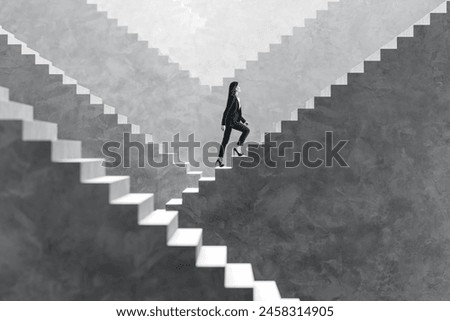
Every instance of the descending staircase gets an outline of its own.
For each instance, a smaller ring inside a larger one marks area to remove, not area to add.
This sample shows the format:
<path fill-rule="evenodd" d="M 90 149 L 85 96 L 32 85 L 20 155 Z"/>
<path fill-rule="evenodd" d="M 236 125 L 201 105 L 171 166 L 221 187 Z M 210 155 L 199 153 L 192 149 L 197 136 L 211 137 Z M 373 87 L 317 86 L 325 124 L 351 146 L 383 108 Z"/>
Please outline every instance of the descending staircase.
<path fill-rule="evenodd" d="M 172 139 L 175 131 L 180 131 L 182 135 L 192 132 L 193 126 L 210 122 L 209 115 L 199 112 L 190 106 L 198 106 L 200 101 L 210 93 L 209 86 L 202 86 L 197 78 L 190 77 L 188 71 L 180 70 L 179 65 L 170 62 L 168 57 L 159 55 L 158 49 L 149 48 L 149 42 L 138 40 L 138 35 L 128 33 L 127 27 L 117 26 L 117 20 L 108 18 L 106 12 L 98 12 L 96 4 L 87 4 L 85 0 L 39 0 L 31 2 L 24 0 L 4 0 L 0 9 L 1 25 L 58 66 L 86 87 L 94 91 L 110 105 L 116 106 L 119 113 L 127 115 L 132 122 L 140 125 L 144 132 L 151 133 L 159 141 Z"/>
<path fill-rule="evenodd" d="M 0 77 L 0 85 L 9 88 L 13 99 L 24 104 L 35 104 L 36 119 L 59 123 L 60 136 L 64 139 L 75 139 L 83 141 L 83 157 L 103 157 L 102 147 L 104 143 L 114 141 L 123 143 L 125 133 L 130 134 L 131 141 L 142 143 L 148 150 L 153 151 L 156 160 L 165 160 L 169 166 L 165 168 L 156 168 L 147 165 L 143 168 L 125 168 L 123 164 L 115 168 L 108 168 L 107 172 L 111 175 L 131 175 L 132 182 L 131 187 L 133 192 L 150 192 L 155 194 L 155 205 L 161 206 L 186 187 L 198 187 L 198 180 L 203 174 L 197 170 L 192 170 L 184 163 L 178 162 L 173 153 L 169 153 L 162 143 L 155 143 L 152 136 L 141 132 L 140 127 L 128 121 L 127 116 L 117 113 L 114 107 L 104 103 L 102 99 L 92 94 L 89 89 L 79 85 L 77 81 L 66 74 L 24 43 L 20 41 L 11 33 L 0 27 L 0 69 L 2 73 Z"/>
<path fill-rule="evenodd" d="M 106 17 L 117 29 L 122 31 L 119 33 L 127 34 L 131 37 L 134 37 L 135 40 L 144 43 L 147 47 L 150 52 L 158 54 L 161 58 L 161 62 L 164 64 L 169 64 L 170 66 L 174 66 L 179 70 L 181 74 L 186 74 L 196 82 L 197 82 L 199 85 L 200 81 L 198 77 L 192 77 L 190 70 L 182 69 L 179 63 L 173 62 L 171 58 L 168 54 L 161 54 L 160 48 L 150 47 L 148 40 L 143 40 L 141 34 L 135 30 L 130 33 L 130 26 L 124 25 L 119 22 L 119 17 L 113 17 L 110 11 L 107 10 L 107 6 L 103 2 L 95 0 L 87 0 L 87 5 L 95 10 L 100 14 Z M 171 15 L 174 17 L 178 16 L 182 16 L 183 10 L 181 4 L 175 4 L 175 1 L 169 2 L 165 1 L 161 1 L 159 6 L 168 6 L 163 8 L 158 12 L 157 16 L 164 14 L 167 15 Z M 146 15 L 146 21 L 152 21 L 153 17 Z M 156 25 L 155 25 L 155 30 L 162 29 Z M 152 4 L 156 6 L 153 10 L 158 6 L 157 4 Z M 205 85 L 203 88 L 207 88 Z M 133 13 L 136 15 L 136 12 Z"/>
<path fill-rule="evenodd" d="M 139 40 L 146 40 L 158 47 L 157 51 L 160 55 L 168 57 L 168 61 L 177 60 L 171 53 L 173 47 L 190 38 L 191 34 L 200 26 L 204 23 L 204 19 L 193 13 L 191 9 L 185 6 L 179 1 L 172 1 L 158 0 L 149 2 L 147 1 L 135 1 L 132 3 L 121 3 L 117 1 L 87 0 L 87 4 L 94 4 L 99 12 L 105 12 L 110 20 L 118 21 L 119 28 L 125 28 L 130 32 L 138 35 Z M 191 78 L 198 79 L 197 76 L 193 76 L 193 70 L 187 70 L 186 66 L 182 66 L 182 61 L 178 61 L 180 70 L 189 74 Z"/>
<path fill-rule="evenodd" d="M 270 138 L 272 142 L 293 141 L 298 152 L 303 143 L 313 140 L 321 142 L 325 131 L 333 131 L 339 139 L 351 140 L 343 156 L 351 163 L 349 168 L 330 167 L 311 170 L 301 166 L 295 169 L 269 168 L 263 164 L 250 170 L 239 165 L 249 158 L 233 158 L 233 167 L 217 169 L 215 179 L 201 180 L 198 189 L 186 189 L 181 197 L 168 202 L 165 209 L 180 211 L 181 226 L 205 226 L 209 232 L 205 233 L 205 242 L 223 242 L 228 244 L 232 258 L 251 258 L 257 275 L 264 278 L 270 275 L 277 281 L 282 294 L 298 296 L 302 299 L 319 300 L 440 299 L 448 297 L 448 282 L 437 287 L 439 271 L 447 266 L 449 254 L 445 245 L 448 240 L 448 209 L 449 127 L 449 68 L 447 44 L 449 36 L 449 1 L 446 1 L 358 65 L 292 114 L 292 119 L 277 124 L 278 132 L 266 133 L 264 142 L 248 146 L 263 158 L 264 145 Z M 281 160 L 291 159 L 292 154 L 286 154 Z"/>
<path fill-rule="evenodd" d="M 82 0 L 44 0 L 55 10 L 45 10 L 38 0 L 32 2 L 21 0 L 3 0 L 5 5 L 0 8 L 0 18 L 4 27 L 10 31 L 100 96 L 109 104 L 116 106 L 119 113 L 127 115 L 132 122 L 140 125 L 144 133 L 159 133 L 154 137 L 158 141 L 165 140 L 179 130 L 182 136 L 194 132 L 201 142 L 221 140 L 218 121 L 223 111 L 226 95 L 216 91 L 211 95 L 196 85 L 187 85 L 177 71 L 162 66 L 160 58 L 147 52 L 148 45 L 128 36 L 125 29 L 117 30 L 116 21 L 108 20 L 105 13 L 99 14 L 95 6 L 86 5 Z M 248 66 L 244 74 L 235 74 L 243 87 L 244 113 L 249 114 L 251 130 L 249 140 L 259 140 L 258 130 L 254 123 L 261 127 L 261 133 L 271 130 L 273 120 L 287 119 L 289 112 L 346 71 L 377 48 L 424 12 L 436 1 L 400 0 L 395 2 L 384 0 L 370 0 L 371 6 L 361 6 L 369 1 L 344 1 L 332 4 L 329 10 L 319 14 L 316 20 L 307 23 L 307 27 L 289 37 L 265 58 L 261 57 L 256 66 Z M 349 31 L 349 27 L 360 24 L 366 27 Z M 325 36 L 312 42 L 312 34 Z M 367 24 L 372 12 L 379 13 Z M 316 68 L 309 74 L 303 73 L 310 67 Z M 348 53 L 348 47 L 353 48 L 353 44 L 360 46 Z M 328 54 L 320 57 L 317 51 Z M 44 21 L 53 21 L 49 26 Z M 383 19 L 378 18 L 385 11 Z M 67 11 L 74 12 L 67 16 Z"/>
<path fill-rule="evenodd" d="M 227 248 L 223 246 L 204 246 L 202 240 L 202 229 L 179 228 L 177 211 L 154 210 L 153 194 L 143 193 L 130 193 L 130 178 L 126 176 L 107 176 L 102 163 L 103 159 L 82 157 L 81 142 L 57 139 L 57 124 L 34 120 L 32 106 L 9 101 L 8 89 L 0 88 L 1 167 L 2 175 L 0 217 L 3 232 L 7 237 L 17 237 L 27 225 L 35 227 L 19 237 L 21 241 L 33 237 L 35 244 L 48 244 L 55 237 L 46 228 L 55 227 L 54 234 L 62 237 L 59 245 L 55 244 L 54 254 L 43 246 L 41 255 L 51 255 L 51 261 L 65 260 L 83 262 L 88 254 L 83 247 L 83 242 L 90 242 L 91 251 L 107 251 L 107 243 L 117 243 L 116 263 L 106 252 L 100 253 L 103 262 L 95 273 L 101 273 L 92 286 L 104 286 L 101 281 L 102 273 L 109 273 L 108 268 L 122 264 L 122 272 L 116 276 L 129 282 L 144 282 L 135 276 L 150 279 L 143 289 L 129 292 L 123 288 L 124 293 L 110 293 L 108 299 L 177 299 L 182 300 L 201 299 L 232 299 L 281 300 L 275 281 L 254 281 L 251 264 L 232 264 L 227 262 Z M 29 289 L 23 290 L 29 280 L 23 276 L 16 284 L 2 284 L 3 299 L 33 299 L 33 286 L 43 286 L 40 299 L 62 299 L 57 293 L 46 292 L 44 284 L 29 284 Z M 195 267 L 201 270 L 201 278 L 188 267 L 182 276 L 185 289 L 181 288 L 172 293 L 154 293 L 166 287 L 174 287 L 163 282 L 176 283 L 180 275 L 171 275 L 171 265 L 189 266 L 190 256 L 195 258 Z M 63 289 L 70 294 L 64 297 L 68 299 L 94 299 L 105 298 L 105 293 L 96 293 L 88 286 L 76 284 L 81 289 L 74 290 L 71 285 Z M 156 264 L 143 275 L 141 266 L 130 266 L 127 262 L 130 258 L 126 252 L 132 252 L 143 260 L 156 260 Z M 15 251 L 27 252 L 18 241 L 9 249 L 9 242 L 2 242 L 2 260 L 8 263 L 8 256 L 15 257 Z M 178 249 L 179 260 L 167 257 L 157 244 L 166 243 L 169 248 Z M 59 282 L 58 277 L 62 271 L 57 268 L 65 263 L 58 263 L 49 267 L 49 272 L 54 274 L 53 284 Z M 26 261 L 36 271 L 40 269 L 32 258 L 23 253 L 21 260 Z M 22 220 L 12 224 L 17 218 L 11 218 L 9 214 L 20 208 Z M 86 263 L 95 267 L 100 258 L 92 257 Z M 223 274 L 222 285 L 211 283 L 219 275 Z M 55 220 L 50 226 L 40 226 L 39 219 L 49 223 Z M 122 242 L 134 244 L 134 248 L 123 248 Z M 95 208 L 100 202 L 109 200 L 109 206 L 105 205 Z M 42 186 L 31 194 L 25 192 L 31 188 Z M 54 191 L 49 194 L 39 192 L 48 188 Z M 178 292 L 185 294 L 187 289 L 190 296 L 177 296 Z M 107 285 L 117 284 L 119 280 L 111 280 Z M 76 204 L 76 200 L 84 200 L 88 202 Z M 81 269 L 89 270 L 89 266 L 80 266 Z M 69 216 L 78 211 L 76 218 Z M 12 161 L 16 156 L 19 165 Z M 139 230 L 136 223 L 145 228 Z M 23 196 L 18 198 L 10 192 Z M 13 260 L 5 266 L 14 265 Z M 42 201 L 45 207 L 39 210 Z M 166 242 L 160 242 L 165 236 Z M 64 254 L 66 250 L 73 254 Z M 9 269 L 2 269 L 3 274 Z M 28 223 L 23 222 L 25 216 Z M 164 274 L 164 279 L 158 280 Z"/>

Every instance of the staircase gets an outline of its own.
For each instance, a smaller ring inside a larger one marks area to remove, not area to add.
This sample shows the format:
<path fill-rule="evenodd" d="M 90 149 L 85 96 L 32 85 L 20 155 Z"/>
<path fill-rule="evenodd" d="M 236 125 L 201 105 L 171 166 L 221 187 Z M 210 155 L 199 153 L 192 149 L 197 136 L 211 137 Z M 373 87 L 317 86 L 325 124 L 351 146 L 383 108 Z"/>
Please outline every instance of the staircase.
<path fill-rule="evenodd" d="M 223 246 L 204 246 L 202 240 L 203 229 L 188 229 L 178 227 L 178 212 L 154 209 L 153 193 L 130 193 L 130 176 L 108 176 L 102 164 L 104 159 L 82 157 L 81 141 L 58 139 L 58 126 L 53 123 L 34 120 L 32 106 L 9 101 L 8 89 L 0 88 L 0 130 L 2 134 L 0 165 L 2 180 L 0 188 L 2 244 L 2 279 L 11 278 L 15 282 L 2 282 L 2 299 L 22 300 L 43 299 L 96 300 L 100 299 L 115 300 L 212 300 L 277 300 L 281 299 L 275 281 L 254 281 L 251 264 L 233 264 L 227 262 L 227 248 Z M 29 251 L 28 246 L 40 249 L 36 251 Z"/>
<path fill-rule="evenodd" d="M 246 115 L 253 129 L 248 140 L 258 141 L 264 132 L 271 131 L 274 120 L 288 119 L 291 111 L 301 106 L 311 97 L 319 94 L 322 89 L 334 81 L 421 17 L 439 4 L 440 0 L 426 1 L 428 2 L 403 0 L 399 1 L 377 0 L 359 1 L 343 0 L 339 2 L 329 4 L 329 10 L 318 11 L 316 19 L 307 19 L 304 27 L 294 27 L 292 35 L 283 36 L 280 44 L 270 45 L 270 52 L 260 52 L 256 61 L 248 61 L 245 69 L 236 69 L 233 77 L 224 78 L 222 86 L 212 86 L 213 95 L 218 99 L 225 97 L 230 82 L 236 80 L 240 82 L 242 90 L 241 97 Z"/>
<path fill-rule="evenodd" d="M 345 90 L 345 86 L 348 86 L 349 79 L 357 79 L 363 75 L 366 69 L 370 71 L 379 67 L 382 57 L 390 58 L 396 55 L 399 49 L 398 44 L 405 45 L 411 41 L 407 38 L 414 38 L 426 26 L 430 26 L 432 18 L 436 20 L 442 16 L 447 14 L 447 9 L 448 1 L 444 1 L 440 5 L 390 41 L 370 55 L 362 62 L 354 67 L 347 73 L 340 77 L 332 84 L 321 90 L 319 95 L 307 100 L 305 104 L 300 108 L 295 109 L 291 113 L 291 119 L 287 121 L 279 121 L 274 123 L 275 131 L 265 134 L 263 143 L 259 146 L 251 145 L 260 150 L 268 140 L 269 138 L 274 141 L 286 139 L 283 134 L 283 129 L 292 126 L 299 126 L 303 117 L 304 110 L 314 109 L 318 106 L 323 105 L 328 105 L 331 99 L 333 93 Z"/>
<path fill-rule="evenodd" d="M 282 35 L 292 33 L 292 27 L 303 23 L 305 18 L 312 18 L 316 16 L 316 11 L 328 10 L 328 0 L 299 1 L 293 0 L 284 0 L 282 7 L 277 0 L 266 0 L 262 2 L 255 0 L 247 0 L 243 1 L 233 0 L 203 1 L 195 0 L 193 1 L 181 1 L 194 12 L 203 18 L 203 23 L 190 33 L 173 41 L 169 51 L 171 56 L 175 57 L 186 67 L 197 72 L 204 83 L 214 86 L 221 85 L 223 77 L 231 77 L 235 68 L 245 68 L 246 60 L 256 60 L 258 51 L 269 51 L 269 44 L 280 42 Z M 129 20 L 131 24 L 136 24 L 134 20 Z M 164 44 L 168 40 L 159 42 Z"/>
<path fill-rule="evenodd" d="M 448 236 L 449 179 L 450 175 L 449 127 L 450 111 L 448 43 L 450 22 L 449 3 L 445 2 L 368 58 L 304 106 L 293 112 L 293 118 L 278 125 L 279 131 L 266 134 L 265 141 L 293 141 L 297 152 L 306 141 L 324 142 L 324 131 L 333 131 L 336 140 L 350 140 L 341 154 L 349 163 L 349 169 L 337 166 L 309 169 L 302 166 L 292 169 L 282 167 L 270 168 L 263 164 L 251 169 L 239 166 L 244 159 L 233 158 L 233 167 L 217 169 L 215 180 L 201 181 L 198 190 L 186 189 L 180 199 L 173 199 L 165 208 L 179 211 L 182 226 L 206 227 L 204 242 L 229 245 L 229 257 L 239 262 L 243 257 L 253 263 L 257 277 L 270 277 L 276 280 L 282 295 L 299 297 L 303 300 L 431 300 L 449 298 L 446 267 L 449 263 Z M 264 143 L 250 146 L 251 150 L 263 157 Z M 286 154 L 277 160 L 290 160 L 293 154 Z"/>
<path fill-rule="evenodd" d="M 99 12 L 105 12 L 110 20 L 118 21 L 120 28 L 127 28 L 129 32 L 137 34 L 140 40 L 146 39 L 153 45 L 160 54 L 168 57 L 169 62 L 173 60 L 178 61 L 180 69 L 184 72 L 188 72 L 191 77 L 197 79 L 198 75 L 194 76 L 195 71 L 187 69 L 182 60 L 177 59 L 177 57 L 172 55 L 172 50 L 179 46 L 183 42 L 192 40 L 191 35 L 203 24 L 205 19 L 192 12 L 193 10 L 183 5 L 181 1 L 175 1 L 155 0 L 150 2 L 140 0 L 126 3 L 119 1 L 87 0 L 88 4 L 96 5 Z"/>
<path fill-rule="evenodd" d="M 200 171 L 192 170 L 184 163 L 178 162 L 174 154 L 168 152 L 163 144 L 154 142 L 152 136 L 141 132 L 140 126 L 130 123 L 125 115 L 117 113 L 115 108 L 103 102 L 101 98 L 92 94 L 89 89 L 79 85 L 77 81 L 70 77 L 39 54 L 20 41 L 12 34 L 0 27 L 0 85 L 9 88 L 13 99 L 24 104 L 35 105 L 35 117 L 42 121 L 48 121 L 58 123 L 60 137 L 64 139 L 74 139 L 83 141 L 83 157 L 96 158 L 104 157 L 102 149 L 104 143 L 114 141 L 124 143 L 124 133 L 129 133 L 131 142 L 139 142 L 146 147 L 146 156 L 148 150 L 152 151 L 156 162 L 164 161 L 169 165 L 164 168 L 156 168 L 147 164 L 142 169 L 135 166 L 127 169 L 122 162 L 117 168 L 108 168 L 107 173 L 111 175 L 126 175 L 131 177 L 131 187 L 133 192 L 140 192 L 153 193 L 156 205 L 161 207 L 171 198 L 181 193 L 185 187 L 198 187 L 198 179 L 203 175 Z M 132 152 L 131 157 L 136 159 Z"/>
<path fill-rule="evenodd" d="M 108 1 L 91 0 L 87 0 L 87 5 L 94 8 L 103 15 L 106 15 L 108 20 L 114 22 L 113 25 L 117 24 L 117 28 L 143 42 L 149 45 L 148 41 L 143 39 L 143 32 L 140 32 L 131 26 L 123 22 L 127 21 L 134 20 L 133 26 L 136 26 L 136 21 L 145 18 L 146 25 L 151 21 L 153 25 L 149 27 L 154 34 L 146 37 L 154 43 L 160 44 L 158 48 L 166 48 L 164 44 L 161 45 L 161 41 L 166 41 L 169 39 L 159 39 L 155 41 L 154 38 L 160 38 L 162 35 L 165 38 L 170 38 L 171 34 L 160 35 L 163 23 L 159 20 L 169 17 L 175 20 L 177 19 L 181 20 L 185 19 L 187 9 L 184 9 L 183 6 L 175 1 L 168 2 L 159 0 L 148 3 L 146 8 L 141 4 L 141 10 L 142 14 L 138 14 L 139 4 L 138 2 L 124 4 L 123 7 L 118 7 L 117 4 L 110 6 Z M 182 74 L 187 74 L 192 78 L 199 82 L 198 77 L 192 77 L 190 70 L 181 69 L 180 65 L 171 61 L 171 57 L 167 54 L 161 54 L 161 49 L 149 47 L 149 50 L 156 52 L 161 56 L 161 61 L 165 63 L 168 61 L 170 65 L 176 66 Z M 109 9 L 117 9 L 119 12 L 122 11 L 123 15 L 117 15 L 117 11 Z M 186 30 L 181 30 L 181 24 L 179 32 L 183 32 Z M 134 32 L 129 32 L 131 27 Z M 127 17 L 127 14 L 132 15 Z"/>
<path fill-rule="evenodd" d="M 200 85 L 198 78 L 191 78 L 188 71 L 181 70 L 178 64 L 170 62 L 168 57 L 159 55 L 159 50 L 149 47 L 149 42 L 138 40 L 138 34 L 129 34 L 126 27 L 118 26 L 116 19 L 109 19 L 106 12 L 98 12 L 96 4 L 87 4 L 85 0 L 39 0 L 31 2 L 24 0 L 3 0 L 0 10 L 1 25 L 80 82 L 84 86 L 94 91 L 110 105 L 117 106 L 119 113 L 127 115 L 133 123 L 139 124 L 144 132 L 152 134 L 157 141 L 167 141 L 173 138 L 173 133 L 178 131 L 184 135 L 193 131 L 193 126 L 208 123 L 212 120 L 204 113 L 196 114 L 196 110 L 190 107 L 198 104 L 202 99 L 210 93 L 209 87 Z"/>

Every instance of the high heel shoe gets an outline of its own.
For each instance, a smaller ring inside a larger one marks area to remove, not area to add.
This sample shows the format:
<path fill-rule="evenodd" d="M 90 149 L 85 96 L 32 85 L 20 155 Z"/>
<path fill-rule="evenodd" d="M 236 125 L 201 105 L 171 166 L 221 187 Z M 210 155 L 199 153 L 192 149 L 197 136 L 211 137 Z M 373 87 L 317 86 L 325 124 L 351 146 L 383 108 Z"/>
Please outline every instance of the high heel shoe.
<path fill-rule="evenodd" d="M 233 152 L 235 153 L 240 157 L 244 156 L 244 154 L 239 152 L 236 148 L 233 148 Z"/>
<path fill-rule="evenodd" d="M 224 167 L 224 165 L 220 159 L 217 159 L 215 165 L 217 167 Z"/>

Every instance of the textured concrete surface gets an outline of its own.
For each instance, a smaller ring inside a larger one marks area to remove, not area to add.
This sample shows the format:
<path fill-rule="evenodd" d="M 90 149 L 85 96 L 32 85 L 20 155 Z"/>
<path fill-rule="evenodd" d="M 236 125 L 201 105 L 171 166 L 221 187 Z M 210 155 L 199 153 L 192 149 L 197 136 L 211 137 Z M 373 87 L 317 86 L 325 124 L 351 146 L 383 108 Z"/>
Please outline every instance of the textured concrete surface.
<path fill-rule="evenodd" d="M 35 65 L 33 56 L 21 56 L 19 46 L 7 45 L 5 36 L 0 36 L 0 85 L 10 89 L 10 95 L 12 100 L 34 106 L 36 119 L 58 123 L 60 139 L 73 139 L 83 141 L 83 157 L 103 158 L 102 147 L 105 142 L 116 141 L 123 144 L 123 132 L 131 132 L 131 124 L 117 124 L 117 115 L 103 115 L 103 105 L 92 105 L 88 95 L 77 95 L 75 86 L 62 85 L 62 77 L 58 75 L 49 75 L 48 66 Z M 132 192 L 154 192 L 157 207 L 162 207 L 170 198 L 175 197 L 187 187 L 196 187 L 195 177 L 186 176 L 186 170 L 173 165 L 165 168 L 155 168 L 150 166 L 126 169 L 122 166 L 108 172 L 113 175 L 128 175 L 132 177 Z M 160 157 L 155 159 L 160 162 Z M 138 135 L 134 135 L 133 140 Z"/>
<path fill-rule="evenodd" d="M 450 15 L 432 15 L 432 26 L 415 27 L 415 39 L 400 39 L 398 51 L 382 51 L 383 61 L 366 63 L 366 74 L 349 74 L 349 86 L 333 87 L 332 98 L 317 100 L 317 110 L 301 111 L 299 122 L 286 124 L 277 139 L 293 139 L 297 147 L 309 140 L 324 141 L 324 131 L 334 131 L 335 139 L 351 140 L 341 153 L 349 164 L 350 168 L 324 168 L 270 169 L 263 166 L 251 170 L 242 168 L 216 171 L 216 183 L 200 184 L 200 194 L 186 196 L 182 214 L 206 228 L 205 242 L 227 242 L 231 259 L 252 261 L 257 277 L 276 279 L 283 295 L 313 300 L 450 300 L 450 250 L 449 189 L 450 169 L 449 139 L 450 69 L 448 43 L 450 36 Z M 190 225 L 186 218 L 183 224 Z"/>
<path fill-rule="evenodd" d="M 85 4 L 83 0 L 38 0 L 31 2 L 23 0 L 0 0 L 0 17 L 3 26 L 11 31 L 61 68 L 110 104 L 118 108 L 119 112 L 128 116 L 132 122 L 139 124 L 146 133 L 152 133 L 157 141 L 173 137 L 174 133 L 181 132 L 183 138 L 194 131 L 200 141 L 221 142 L 220 121 L 226 101 L 226 95 L 219 89 L 215 95 L 202 96 L 203 89 L 197 84 L 182 77 L 176 68 L 170 67 L 145 48 L 145 44 L 134 41 L 132 37 L 122 34 L 105 15 L 97 13 L 94 7 Z M 355 1 L 344 0 L 341 4 L 278 47 L 278 51 L 266 55 L 264 59 L 236 76 L 242 85 L 242 104 L 251 128 L 249 140 L 260 141 L 260 133 L 272 129 L 272 122 L 287 118 L 294 108 L 300 105 L 402 31 L 440 1 L 434 0 L 429 2 L 404 0 L 392 1 L 367 0 Z"/>
<path fill-rule="evenodd" d="M 55 164 L 50 161 L 51 142 L 21 142 L 22 129 L 19 122 L 1 121 L 0 126 L 1 139 L 0 144 L 0 276 L 0 299 L 5 300 L 221 300 L 251 300 L 253 294 L 250 289 L 224 289 L 224 269 L 200 269 L 195 267 L 195 248 L 167 248 L 165 227 L 138 226 L 137 213 L 135 206 L 110 206 L 108 185 L 80 184 L 80 164 Z"/>
<path fill-rule="evenodd" d="M 444 1 L 438 0 L 425 1 L 417 0 L 400 0 L 396 1 L 384 0 L 344 0 L 330 10 L 319 15 L 317 20 L 310 21 L 305 27 L 296 30 L 293 37 L 288 37 L 278 46 L 274 46 L 270 54 L 261 55 L 257 63 L 250 63 L 245 71 L 236 71 L 234 79 L 227 79 L 223 87 L 215 88 L 222 98 L 230 81 L 236 80 L 240 82 L 242 90 L 241 97 L 252 131 L 248 139 L 260 141 L 261 133 L 273 130 L 273 122 L 290 118 L 290 112 L 304 103 L 347 72 L 437 6 Z"/>
<path fill-rule="evenodd" d="M 137 35 L 126 34 L 126 29 L 118 29 L 116 21 L 106 19 L 106 13 L 99 13 L 94 5 L 88 5 L 85 0 L 39 0 L 35 1 L 19 0 L 1 0 L 0 5 L 0 20 L 4 28 L 15 34 L 17 38 L 23 41 L 72 77 L 78 80 L 80 84 L 90 89 L 98 96 L 103 98 L 107 104 L 114 106 L 121 113 L 129 116 L 132 121 L 139 124 L 146 133 L 152 133 L 157 140 L 172 138 L 174 132 L 191 133 L 193 129 L 212 122 L 210 115 L 199 111 L 198 104 L 202 96 L 209 93 L 209 88 L 200 86 L 198 79 L 189 78 L 187 71 L 181 72 L 178 65 L 168 63 L 168 57 L 159 56 L 156 49 L 148 49 L 148 42 L 137 42 Z"/>
<path fill-rule="evenodd" d="M 302 25 L 305 17 L 310 18 L 315 15 L 315 10 L 325 8 L 328 0 L 266 0 L 262 1 L 252 0 L 182 0 L 178 1 L 154 0 L 150 1 L 144 0 L 90 0 L 90 2 L 97 3 L 102 10 L 107 10 L 111 16 L 117 18 L 121 24 L 129 26 L 133 32 L 138 32 L 141 36 L 181 65 L 185 69 L 190 70 L 193 75 L 198 76 L 203 84 L 212 85 L 221 85 L 223 76 L 232 76 L 235 68 L 245 68 L 245 60 L 256 60 L 258 51 L 269 51 L 269 43 L 280 42 L 281 35 L 292 34 L 292 27 Z"/>
<path fill-rule="evenodd" d="M 449 299 L 448 247 L 448 142 L 449 66 L 447 57 L 448 21 L 435 23 L 433 27 L 417 28 L 417 39 L 401 42 L 399 53 L 384 52 L 385 62 L 367 64 L 368 75 L 349 77 L 350 86 L 333 91 L 333 100 L 322 100 L 318 110 L 305 112 L 298 124 L 284 127 L 286 137 L 294 137 L 298 145 L 309 138 L 323 140 L 324 130 L 334 129 L 337 137 L 351 141 L 343 155 L 350 161 L 350 169 L 326 168 L 311 170 L 270 170 L 262 167 L 254 170 L 237 169 L 217 175 L 217 184 L 200 190 L 200 199 L 192 200 L 186 211 L 191 211 L 199 222 L 211 230 L 206 236 L 206 241 L 220 241 L 232 246 L 230 254 L 232 258 L 252 261 L 257 267 L 257 277 L 276 278 L 286 296 L 299 296 L 304 299 Z M 275 121 L 266 111 L 251 115 L 262 115 Z M 36 195 L 46 192 L 44 188 L 39 187 Z M 15 70 L 13 65 L 5 70 Z M 20 165 L 9 160 L 8 164 Z"/>

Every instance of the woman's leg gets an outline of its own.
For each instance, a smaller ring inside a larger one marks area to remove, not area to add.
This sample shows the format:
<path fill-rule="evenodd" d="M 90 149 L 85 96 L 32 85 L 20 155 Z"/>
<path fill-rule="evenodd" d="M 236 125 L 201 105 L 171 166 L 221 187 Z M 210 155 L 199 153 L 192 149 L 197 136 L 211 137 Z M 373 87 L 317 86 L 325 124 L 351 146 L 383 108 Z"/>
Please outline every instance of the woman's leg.
<path fill-rule="evenodd" d="M 232 127 L 228 126 L 227 126 L 224 132 L 224 134 L 220 149 L 219 156 L 217 157 L 222 158 L 223 158 L 226 146 L 228 144 L 232 129 Z"/>
<path fill-rule="evenodd" d="M 243 146 L 244 143 L 246 139 L 249 134 L 250 130 L 248 127 L 241 123 L 236 123 L 234 124 L 233 125 L 233 129 L 237 130 L 241 132 L 242 132 L 238 142 L 238 146 Z"/>

